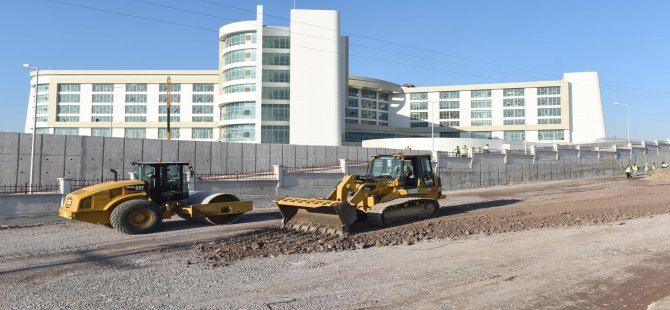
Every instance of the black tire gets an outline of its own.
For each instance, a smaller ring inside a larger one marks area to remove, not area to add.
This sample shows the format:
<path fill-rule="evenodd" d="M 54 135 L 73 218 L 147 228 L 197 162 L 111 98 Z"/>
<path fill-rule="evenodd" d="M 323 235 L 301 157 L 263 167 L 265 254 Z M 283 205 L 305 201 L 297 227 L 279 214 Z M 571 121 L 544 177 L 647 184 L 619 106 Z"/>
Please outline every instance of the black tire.
<path fill-rule="evenodd" d="M 112 211 L 110 219 L 112 226 L 120 232 L 126 234 L 140 234 L 149 233 L 155 230 L 162 221 L 162 215 L 158 207 L 149 201 L 137 199 L 123 202 Z"/>
<path fill-rule="evenodd" d="M 113 229 L 114 228 L 111 223 L 109 224 L 103 224 L 101 225 L 107 228 Z"/>

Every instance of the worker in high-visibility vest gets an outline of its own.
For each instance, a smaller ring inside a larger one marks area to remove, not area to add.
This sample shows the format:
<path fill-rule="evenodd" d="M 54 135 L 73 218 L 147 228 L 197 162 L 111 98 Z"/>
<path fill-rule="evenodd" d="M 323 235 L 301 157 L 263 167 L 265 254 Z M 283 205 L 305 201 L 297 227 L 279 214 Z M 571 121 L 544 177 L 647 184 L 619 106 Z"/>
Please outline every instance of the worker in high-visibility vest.
<path fill-rule="evenodd" d="M 627 165 L 625 171 L 627 179 L 632 179 L 632 174 L 631 176 L 632 170 L 632 169 L 631 165 Z"/>
<path fill-rule="evenodd" d="M 650 176 L 651 175 L 651 171 L 649 163 L 645 163 L 644 170 L 646 176 Z"/>
<path fill-rule="evenodd" d="M 462 155 L 460 156 L 464 157 L 468 157 L 469 153 L 468 154 L 468 149 L 467 145 L 463 145 L 462 150 L 461 148 Z"/>
<path fill-rule="evenodd" d="M 636 176 L 638 173 L 639 167 L 635 162 L 632 166 L 632 171 L 634 176 Z"/>

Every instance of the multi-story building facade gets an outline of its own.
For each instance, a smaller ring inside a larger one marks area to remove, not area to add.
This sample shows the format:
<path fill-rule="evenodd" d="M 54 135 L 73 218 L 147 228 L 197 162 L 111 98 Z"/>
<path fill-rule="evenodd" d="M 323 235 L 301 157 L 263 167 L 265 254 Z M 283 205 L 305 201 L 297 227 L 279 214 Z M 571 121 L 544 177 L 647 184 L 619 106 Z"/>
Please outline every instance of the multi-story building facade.
<path fill-rule="evenodd" d="M 473 138 L 559 142 L 589 142 L 605 136 L 604 124 L 597 73 L 566 73 L 563 80 L 496 84 L 422 87 L 402 87 L 395 83 L 366 77 L 348 76 L 348 40 L 339 35 L 339 16 L 337 11 L 291 10 L 291 27 L 275 27 L 263 25 L 263 8 L 259 5 L 256 20 L 232 23 L 219 28 L 219 70 L 141 71 L 84 71 L 48 70 L 40 72 L 38 87 L 32 87 L 25 131 L 32 132 L 35 95 L 37 100 L 37 133 L 145 138 L 165 138 L 167 123 L 167 78 L 171 79 L 170 89 L 172 138 L 231 142 L 327 145 L 358 144 L 367 139 L 403 137 L 429 137 L 432 131 L 436 136 L 450 138 Z M 35 85 L 36 75 L 33 71 L 31 85 Z"/>

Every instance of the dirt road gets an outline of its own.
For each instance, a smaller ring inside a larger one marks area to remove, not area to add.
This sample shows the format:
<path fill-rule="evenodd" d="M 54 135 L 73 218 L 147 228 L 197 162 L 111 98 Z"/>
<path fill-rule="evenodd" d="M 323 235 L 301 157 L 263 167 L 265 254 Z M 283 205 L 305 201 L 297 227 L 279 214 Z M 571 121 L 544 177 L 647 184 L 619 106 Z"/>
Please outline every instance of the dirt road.
<path fill-rule="evenodd" d="M 273 230 L 280 215 L 273 209 L 263 209 L 247 215 L 236 225 L 207 227 L 181 221 L 169 221 L 162 232 L 141 236 L 124 236 L 102 227 L 73 222 L 36 227 L 0 230 L 4 243 L 0 250 L 0 307 L 5 308 L 63 308 L 67 307 L 132 308 L 164 307 L 187 308 L 421 308 L 585 308 L 640 309 L 670 294 L 670 198 L 670 178 L 653 177 L 628 181 L 623 178 L 601 178 L 528 184 L 499 188 L 453 192 L 443 201 L 440 218 L 381 230 L 371 230 L 364 225 L 346 239 L 338 240 Z"/>

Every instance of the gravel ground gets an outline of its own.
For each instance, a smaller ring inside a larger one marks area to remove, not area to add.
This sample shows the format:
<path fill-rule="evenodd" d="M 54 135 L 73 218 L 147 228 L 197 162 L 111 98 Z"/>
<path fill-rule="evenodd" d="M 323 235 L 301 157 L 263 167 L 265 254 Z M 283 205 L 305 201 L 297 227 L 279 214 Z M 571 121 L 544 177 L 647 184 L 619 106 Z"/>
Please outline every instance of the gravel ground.
<path fill-rule="evenodd" d="M 219 248 L 245 244 L 250 236 L 258 235 L 278 224 L 278 213 L 269 207 L 244 216 L 239 224 L 224 226 L 203 226 L 181 221 L 168 221 L 162 231 L 151 235 L 124 236 L 102 227 L 73 222 L 25 228 L 0 230 L 5 243 L 0 249 L 0 304 L 3 309 L 116 308 L 235 308 L 257 309 L 310 308 L 427 308 L 488 309 L 584 308 L 643 309 L 649 304 L 670 295 L 670 213 L 670 203 L 667 198 L 670 181 L 659 177 L 626 181 L 621 178 L 603 178 L 518 185 L 509 187 L 451 192 L 440 217 L 429 221 L 373 231 L 363 230 L 349 238 L 360 238 L 370 246 L 364 249 L 317 252 L 287 255 L 271 252 L 265 257 L 253 254 L 253 244 L 240 257 L 207 259 Z M 431 228 L 431 238 L 418 238 L 403 245 L 382 246 L 401 242 Z M 269 242 L 257 249 L 273 246 L 278 242 Z M 376 245 L 378 239 L 391 241 Z M 212 267 L 216 262 L 227 267 Z"/>

